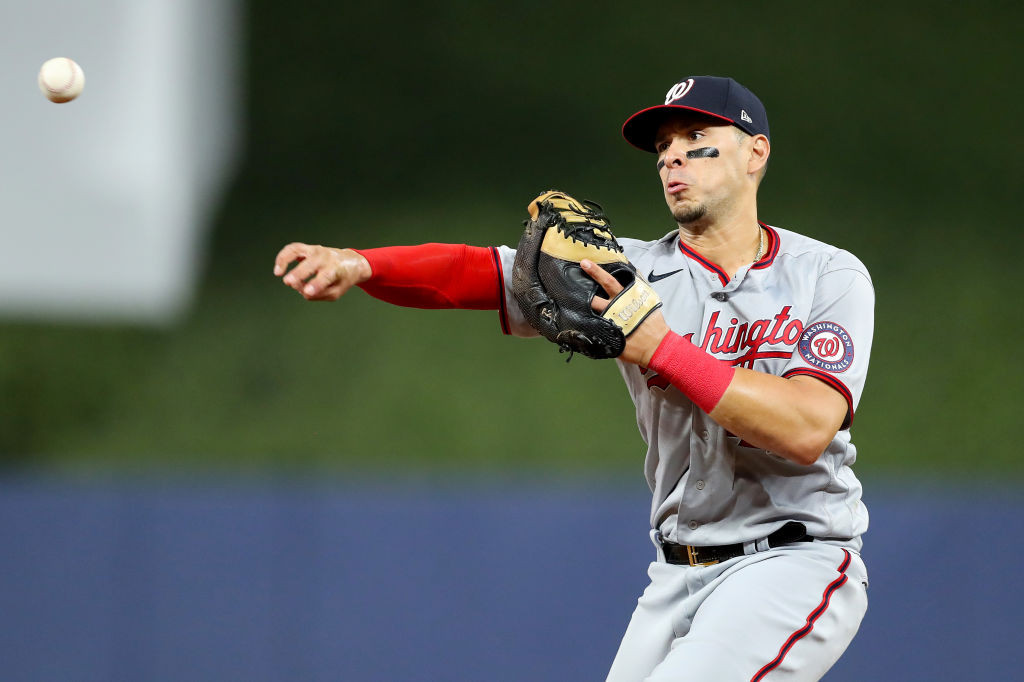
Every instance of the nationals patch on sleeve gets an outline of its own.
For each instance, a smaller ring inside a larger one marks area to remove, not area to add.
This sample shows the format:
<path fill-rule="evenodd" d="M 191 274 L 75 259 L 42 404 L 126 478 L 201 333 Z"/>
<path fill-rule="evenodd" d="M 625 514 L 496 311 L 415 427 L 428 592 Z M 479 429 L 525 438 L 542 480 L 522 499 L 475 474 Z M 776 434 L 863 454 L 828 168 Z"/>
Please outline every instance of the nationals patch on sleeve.
<path fill-rule="evenodd" d="M 854 357 L 854 347 L 852 339 L 846 330 L 841 326 L 832 322 L 823 321 L 808 326 L 801 335 L 798 346 L 799 352 L 806 362 L 812 366 L 831 373 L 839 373 L 849 369 Z"/>

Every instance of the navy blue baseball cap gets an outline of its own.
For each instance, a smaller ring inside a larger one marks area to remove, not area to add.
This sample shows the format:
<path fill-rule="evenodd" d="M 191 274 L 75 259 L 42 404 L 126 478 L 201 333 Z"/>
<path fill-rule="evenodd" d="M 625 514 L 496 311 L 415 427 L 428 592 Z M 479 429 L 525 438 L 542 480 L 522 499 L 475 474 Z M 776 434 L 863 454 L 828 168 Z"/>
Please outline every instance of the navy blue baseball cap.
<path fill-rule="evenodd" d="M 764 105 L 752 92 L 731 78 L 710 76 L 686 77 L 671 87 L 665 95 L 664 103 L 640 110 L 625 121 L 622 130 L 623 137 L 633 146 L 644 151 L 656 153 L 654 145 L 658 128 L 668 117 L 680 110 L 696 112 L 728 123 L 751 135 L 762 134 L 769 138 L 769 126 Z"/>

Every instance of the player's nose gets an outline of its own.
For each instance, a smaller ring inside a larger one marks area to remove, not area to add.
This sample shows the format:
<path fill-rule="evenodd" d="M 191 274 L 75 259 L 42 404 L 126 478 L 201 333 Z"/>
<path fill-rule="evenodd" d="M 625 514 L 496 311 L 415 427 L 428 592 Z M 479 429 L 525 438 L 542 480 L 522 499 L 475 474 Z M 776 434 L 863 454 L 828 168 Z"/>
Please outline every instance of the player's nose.
<path fill-rule="evenodd" d="M 663 158 L 664 164 L 669 167 L 679 167 L 685 165 L 687 158 L 685 145 L 679 142 L 674 141 L 670 145 Z"/>

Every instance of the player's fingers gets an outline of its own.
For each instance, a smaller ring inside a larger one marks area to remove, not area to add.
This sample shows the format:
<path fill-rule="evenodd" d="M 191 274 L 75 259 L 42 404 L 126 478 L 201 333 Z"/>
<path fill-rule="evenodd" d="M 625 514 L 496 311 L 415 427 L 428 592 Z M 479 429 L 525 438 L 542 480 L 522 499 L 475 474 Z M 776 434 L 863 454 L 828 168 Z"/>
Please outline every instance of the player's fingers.
<path fill-rule="evenodd" d="M 297 263 L 283 278 L 283 282 L 294 289 L 301 292 L 305 283 L 312 278 L 316 276 L 323 266 L 322 260 L 314 257 L 309 257 Z"/>
<path fill-rule="evenodd" d="M 341 282 L 337 282 L 313 294 L 303 292 L 303 296 L 309 301 L 337 301 L 350 287 Z"/>
<path fill-rule="evenodd" d="M 591 301 L 591 306 L 593 310 L 599 313 L 603 312 L 609 303 L 609 299 L 607 299 L 597 296 L 595 296 Z"/>
<path fill-rule="evenodd" d="M 313 277 L 306 282 L 302 290 L 303 295 L 310 300 L 317 299 L 329 289 L 340 283 L 340 275 L 339 270 L 327 263 L 324 263 Z"/>
<path fill-rule="evenodd" d="M 610 274 L 602 267 L 589 260 L 585 259 L 581 261 L 581 268 L 592 278 L 602 286 L 609 297 L 614 297 L 623 290 L 623 286 Z"/>
<path fill-rule="evenodd" d="M 305 258 L 311 249 L 310 245 L 302 243 L 295 242 L 287 245 L 280 250 L 275 259 L 274 272 L 274 276 L 280 276 L 284 274 L 289 264 L 295 260 Z"/>

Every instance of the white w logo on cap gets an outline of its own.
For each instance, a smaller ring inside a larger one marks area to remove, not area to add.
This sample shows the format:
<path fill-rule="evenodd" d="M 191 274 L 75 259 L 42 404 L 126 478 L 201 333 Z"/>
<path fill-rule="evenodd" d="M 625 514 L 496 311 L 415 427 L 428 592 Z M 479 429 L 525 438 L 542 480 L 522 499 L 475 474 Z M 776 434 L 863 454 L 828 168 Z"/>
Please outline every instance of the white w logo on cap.
<path fill-rule="evenodd" d="M 678 83 L 671 88 L 666 94 L 665 101 L 666 106 L 672 101 L 680 98 L 686 95 L 692 87 L 695 81 L 691 78 L 683 82 Z"/>

